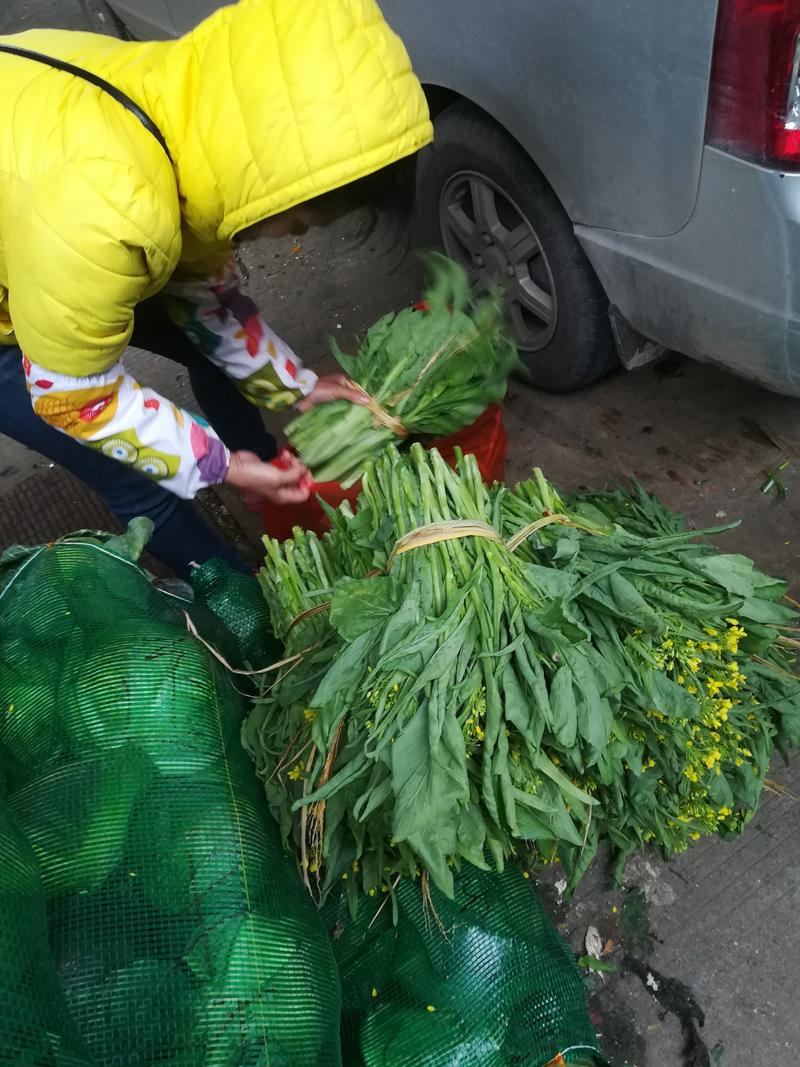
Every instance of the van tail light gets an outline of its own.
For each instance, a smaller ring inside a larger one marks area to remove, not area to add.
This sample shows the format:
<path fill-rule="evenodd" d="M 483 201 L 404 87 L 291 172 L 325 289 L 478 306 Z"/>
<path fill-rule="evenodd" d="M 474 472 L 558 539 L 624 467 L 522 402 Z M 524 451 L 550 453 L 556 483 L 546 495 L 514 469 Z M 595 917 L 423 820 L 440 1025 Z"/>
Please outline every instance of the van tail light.
<path fill-rule="evenodd" d="M 708 117 L 708 143 L 731 153 L 765 164 L 788 170 L 800 169 L 800 0 L 719 0 L 719 4 Z"/>

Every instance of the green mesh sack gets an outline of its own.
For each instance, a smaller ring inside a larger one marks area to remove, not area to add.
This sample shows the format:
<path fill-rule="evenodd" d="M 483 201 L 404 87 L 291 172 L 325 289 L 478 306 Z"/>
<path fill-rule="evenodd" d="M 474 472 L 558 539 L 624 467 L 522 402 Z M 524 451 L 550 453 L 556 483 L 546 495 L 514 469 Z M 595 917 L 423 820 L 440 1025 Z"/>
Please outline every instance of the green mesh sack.
<path fill-rule="evenodd" d="M 516 869 L 497 874 L 465 865 L 456 877 L 453 901 L 434 888 L 426 905 L 418 884 L 403 881 L 379 900 L 361 900 L 354 920 L 344 891 L 322 911 L 332 936 L 344 994 L 342 1032 L 344 1063 L 351 1067 L 540 1067 L 553 1064 L 602 1065 L 586 1006 L 584 987 L 570 951 L 543 910 L 531 886 Z"/>
<path fill-rule="evenodd" d="M 277 839 L 259 786 L 238 740 L 244 705 L 225 672 L 186 628 L 185 603 L 157 591 L 131 559 L 136 545 L 73 540 L 5 558 L 0 564 L 0 769 L 9 817 L 0 822 L 4 937 L 0 963 L 0 1060 L 30 1067 L 150 1067 L 156 1063 L 184 1067 L 339 1067 L 340 991 L 330 939 Z"/>
<path fill-rule="evenodd" d="M 0 790 L 0 906 L 2 917 L 0 924 L 0 972 L 2 976 L 2 1008 L 0 1012 L 0 1062 L 30 1065 L 47 1064 L 53 1067 L 91 1067 L 92 1062 L 69 1013 L 63 993 L 59 985 L 49 948 L 45 900 L 38 863 L 31 847 Z"/>
<path fill-rule="evenodd" d="M 193 572 L 191 579 L 195 605 L 204 607 L 221 623 L 230 639 L 230 661 L 234 667 L 261 668 L 279 660 L 282 655 L 282 647 L 272 633 L 269 611 L 256 578 L 235 571 L 223 561 L 215 559 L 207 562 Z"/>

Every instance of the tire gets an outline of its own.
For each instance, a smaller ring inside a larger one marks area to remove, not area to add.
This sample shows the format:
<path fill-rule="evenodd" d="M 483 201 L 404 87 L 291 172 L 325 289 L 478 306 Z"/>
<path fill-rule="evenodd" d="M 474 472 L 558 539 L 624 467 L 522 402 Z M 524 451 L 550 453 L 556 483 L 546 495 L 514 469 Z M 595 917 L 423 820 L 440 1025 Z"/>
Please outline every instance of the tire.
<path fill-rule="evenodd" d="M 133 36 L 122 21 L 104 0 L 80 0 L 81 7 L 90 29 L 94 32 L 126 40 L 132 40 Z"/>
<path fill-rule="evenodd" d="M 572 223 L 551 187 L 519 145 L 487 116 L 465 101 L 448 106 L 435 120 L 435 143 L 420 154 L 417 176 L 418 214 L 423 242 L 438 245 L 470 271 L 475 293 L 484 292 L 495 278 L 505 289 L 511 328 L 532 385 L 555 393 L 580 389 L 610 372 L 618 363 L 608 312 L 609 301 L 574 233 Z"/>

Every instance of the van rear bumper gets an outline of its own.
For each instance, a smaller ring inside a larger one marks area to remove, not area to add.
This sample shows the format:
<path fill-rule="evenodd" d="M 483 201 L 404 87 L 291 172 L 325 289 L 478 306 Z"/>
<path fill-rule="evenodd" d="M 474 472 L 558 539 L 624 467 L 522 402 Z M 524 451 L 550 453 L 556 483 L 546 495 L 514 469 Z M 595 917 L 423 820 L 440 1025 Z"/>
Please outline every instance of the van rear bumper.
<path fill-rule="evenodd" d="M 633 327 L 650 339 L 702 361 L 717 364 L 779 392 L 800 397 L 800 174 L 785 174 L 743 161 L 714 149 L 705 148 L 697 204 L 688 225 L 671 237 L 651 238 L 577 225 L 576 232 L 608 295 Z"/>

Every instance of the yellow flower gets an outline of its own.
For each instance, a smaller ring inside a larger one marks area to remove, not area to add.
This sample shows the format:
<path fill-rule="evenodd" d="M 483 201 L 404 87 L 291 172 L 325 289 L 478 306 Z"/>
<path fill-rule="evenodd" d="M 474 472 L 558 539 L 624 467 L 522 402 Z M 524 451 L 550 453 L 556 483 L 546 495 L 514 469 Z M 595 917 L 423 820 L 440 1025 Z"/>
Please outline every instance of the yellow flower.
<path fill-rule="evenodd" d="M 304 717 L 306 721 L 311 722 L 315 720 L 317 716 L 317 712 L 312 709 L 308 708 L 304 710 Z"/>
<path fill-rule="evenodd" d="M 692 673 L 696 673 L 700 669 L 701 663 L 700 659 L 697 657 L 692 657 L 687 660 L 687 667 Z"/>
<path fill-rule="evenodd" d="M 744 761 L 741 757 L 736 757 L 734 762 L 737 767 L 742 766 Z"/>
<path fill-rule="evenodd" d="M 703 629 L 708 636 L 714 637 L 718 636 L 718 632 L 715 628 L 707 627 Z"/>
<path fill-rule="evenodd" d="M 694 831 L 689 834 L 690 839 L 694 841 L 698 840 L 701 836 L 700 832 Z"/>
<path fill-rule="evenodd" d="M 483 741 L 485 738 L 485 732 L 483 728 L 478 724 L 476 724 L 475 729 L 475 733 L 478 740 Z"/>
<path fill-rule="evenodd" d="M 655 767 L 655 761 L 653 758 L 649 758 L 644 765 L 647 769 Z"/>
<path fill-rule="evenodd" d="M 378 997 L 378 992 L 377 988 L 373 987 L 371 991 L 371 995 L 373 999 Z"/>
<path fill-rule="evenodd" d="M 730 816 L 732 813 L 732 809 L 727 806 L 722 806 L 719 810 L 719 815 L 724 818 Z"/>
<path fill-rule="evenodd" d="M 436 1010 L 435 1006 L 431 1005 L 427 1005 L 426 1010 L 430 1013 L 432 1013 L 436 1011 Z"/>
<path fill-rule="evenodd" d="M 699 776 L 695 768 L 691 766 L 687 766 L 683 772 L 685 777 L 690 781 L 695 783 L 699 781 Z"/>
<path fill-rule="evenodd" d="M 299 780 L 302 775 L 305 768 L 303 761 L 298 761 L 292 769 L 287 773 L 290 780 Z"/>
<path fill-rule="evenodd" d="M 679 674 L 677 678 L 677 680 L 678 684 L 683 685 L 685 682 L 685 675 L 681 674 Z"/>
<path fill-rule="evenodd" d="M 691 685 L 687 687 L 687 692 L 691 695 L 696 695 L 698 691 L 696 686 L 692 685 Z"/>
<path fill-rule="evenodd" d="M 719 749 L 715 748 L 702 759 L 704 763 L 710 770 L 721 758 L 721 753 Z"/>
<path fill-rule="evenodd" d="M 723 688 L 723 682 L 715 678 L 711 677 L 707 679 L 706 685 L 709 695 L 713 697 Z"/>

